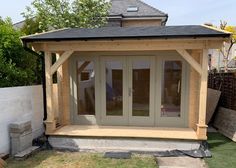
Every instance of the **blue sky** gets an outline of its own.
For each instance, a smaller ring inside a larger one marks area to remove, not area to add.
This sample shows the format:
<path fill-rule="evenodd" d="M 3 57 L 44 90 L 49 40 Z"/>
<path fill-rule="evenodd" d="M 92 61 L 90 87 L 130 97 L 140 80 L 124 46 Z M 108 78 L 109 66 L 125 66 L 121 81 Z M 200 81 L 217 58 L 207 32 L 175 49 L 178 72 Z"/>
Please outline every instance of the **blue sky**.
<path fill-rule="evenodd" d="M 212 23 L 218 26 L 220 20 L 224 20 L 228 22 L 228 24 L 232 25 L 236 25 L 236 17 L 235 0 L 142 0 L 145 2 L 163 11 L 169 15 L 168 25 L 188 25 L 208 23 Z M 0 16 L 4 17 L 9 16 L 12 18 L 13 22 L 17 22 L 23 19 L 20 13 L 24 10 L 26 5 L 30 5 L 33 0 L 8 0 L 2 2 L 0 6 Z"/>

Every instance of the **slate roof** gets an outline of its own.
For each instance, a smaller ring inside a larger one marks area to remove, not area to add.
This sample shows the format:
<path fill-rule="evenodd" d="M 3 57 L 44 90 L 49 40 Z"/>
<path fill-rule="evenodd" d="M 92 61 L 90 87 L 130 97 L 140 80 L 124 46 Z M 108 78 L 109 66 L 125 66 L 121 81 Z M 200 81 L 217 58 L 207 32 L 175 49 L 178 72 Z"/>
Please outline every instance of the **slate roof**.
<path fill-rule="evenodd" d="M 111 3 L 112 5 L 110 10 L 109 13 L 110 16 L 115 15 L 121 15 L 124 17 L 167 17 L 167 14 L 147 4 L 140 0 L 111 0 Z M 127 8 L 130 6 L 136 6 L 138 7 L 138 11 L 136 12 L 127 12 Z"/>
<path fill-rule="evenodd" d="M 194 25 L 191 26 L 166 26 L 144 27 L 108 27 L 89 29 L 84 29 L 74 28 L 58 30 L 51 32 L 27 36 L 22 38 L 22 42 L 45 41 L 62 41 L 85 40 L 91 40 L 112 39 L 141 39 L 145 38 L 152 39 L 157 39 L 180 38 L 192 38 L 215 37 L 228 37 L 232 34 L 226 33 L 205 27 L 206 26 Z"/>
<path fill-rule="evenodd" d="M 109 11 L 108 17 L 110 18 L 116 16 L 118 16 L 122 18 L 129 18 L 146 17 L 166 17 L 166 21 L 168 17 L 168 15 L 161 11 L 147 4 L 140 0 L 111 0 L 111 7 Z M 136 6 L 138 7 L 138 11 L 136 12 L 127 12 L 127 8 L 130 6 Z M 14 27 L 19 29 L 22 28 L 25 22 L 25 20 L 14 24 Z"/>

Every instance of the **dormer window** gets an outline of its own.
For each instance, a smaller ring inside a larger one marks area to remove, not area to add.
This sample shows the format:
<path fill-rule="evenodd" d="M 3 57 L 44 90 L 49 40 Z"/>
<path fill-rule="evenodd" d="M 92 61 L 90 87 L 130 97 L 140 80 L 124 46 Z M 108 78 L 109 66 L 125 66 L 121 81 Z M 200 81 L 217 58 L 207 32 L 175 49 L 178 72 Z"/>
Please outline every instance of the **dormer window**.
<path fill-rule="evenodd" d="M 136 6 L 130 6 L 127 8 L 127 12 L 137 12 L 138 11 L 138 7 Z"/>

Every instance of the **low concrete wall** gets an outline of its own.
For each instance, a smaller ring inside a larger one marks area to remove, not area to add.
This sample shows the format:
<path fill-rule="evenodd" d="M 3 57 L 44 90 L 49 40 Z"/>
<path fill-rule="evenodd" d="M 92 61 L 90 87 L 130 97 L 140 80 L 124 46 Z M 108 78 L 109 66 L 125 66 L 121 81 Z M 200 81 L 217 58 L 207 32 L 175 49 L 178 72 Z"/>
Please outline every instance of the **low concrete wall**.
<path fill-rule="evenodd" d="M 42 87 L 43 86 L 40 85 L 36 86 L 17 87 L 5 88 L 0 88 L 0 153 L 3 153 L 8 154 L 10 150 L 9 126 L 10 123 L 21 121 L 30 120 L 32 123 L 33 138 L 35 138 L 39 136 L 43 133 L 44 130 L 43 125 L 43 94 Z"/>
<path fill-rule="evenodd" d="M 236 111 L 234 110 L 229 109 L 221 107 L 220 107 L 217 112 L 216 117 L 214 121 L 214 125 L 217 129 L 218 127 L 218 131 L 229 138 L 236 142 Z"/>
<path fill-rule="evenodd" d="M 131 138 L 86 138 L 72 137 L 54 136 L 50 136 L 49 138 L 49 142 L 52 147 L 56 149 L 62 150 L 79 151 L 102 152 L 115 151 L 121 151 L 144 152 L 151 152 L 171 150 L 176 150 L 174 149 L 183 150 L 195 150 L 199 149 L 201 141 L 181 140 L 175 140 L 157 139 L 153 139 Z"/>

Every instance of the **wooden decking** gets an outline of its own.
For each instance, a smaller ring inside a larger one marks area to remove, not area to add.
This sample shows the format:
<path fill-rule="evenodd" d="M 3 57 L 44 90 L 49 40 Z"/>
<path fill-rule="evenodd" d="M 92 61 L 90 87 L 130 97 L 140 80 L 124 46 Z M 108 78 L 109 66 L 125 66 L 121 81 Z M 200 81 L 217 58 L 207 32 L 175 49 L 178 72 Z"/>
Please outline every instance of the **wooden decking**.
<path fill-rule="evenodd" d="M 176 139 L 197 140 L 198 140 L 196 133 L 193 129 L 189 128 L 175 128 L 145 127 L 134 127 L 128 126 L 130 127 L 118 126 L 94 126 L 74 125 L 70 125 L 68 126 L 64 126 L 49 134 L 49 135 L 62 136 L 84 137 L 100 137 L 127 138 L 153 138 Z"/>

